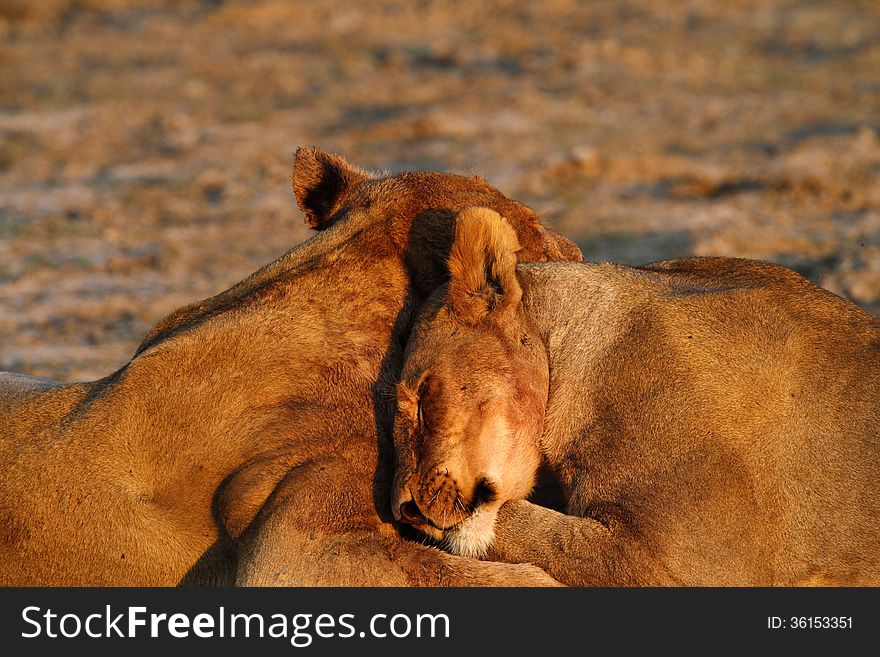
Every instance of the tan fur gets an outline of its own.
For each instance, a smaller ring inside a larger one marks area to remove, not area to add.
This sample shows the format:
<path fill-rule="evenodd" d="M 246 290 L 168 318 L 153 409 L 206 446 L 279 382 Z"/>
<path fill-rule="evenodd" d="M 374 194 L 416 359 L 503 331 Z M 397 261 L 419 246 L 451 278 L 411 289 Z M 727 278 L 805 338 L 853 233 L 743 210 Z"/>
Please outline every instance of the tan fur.
<path fill-rule="evenodd" d="M 498 291 L 511 285 L 519 244 L 514 230 L 498 230 L 498 223 L 503 221 L 497 213 L 485 208 L 468 208 L 460 213 L 456 220 L 452 247 L 449 255 L 450 289 L 449 296 L 453 311 L 464 321 L 475 323 L 490 310 L 500 310 L 504 307 L 517 305 L 520 296 L 498 295 Z M 470 245 L 484 245 L 485 249 L 474 249 Z M 491 254 L 501 254 L 501 258 L 497 260 Z"/>
<path fill-rule="evenodd" d="M 553 583 L 539 568 L 470 561 L 402 540 L 387 510 L 393 389 L 414 305 L 444 279 L 455 214 L 470 206 L 491 206 L 512 217 L 525 259 L 580 258 L 572 243 L 542 228 L 529 208 L 508 199 L 482 180 L 437 173 L 406 173 L 384 178 L 370 176 L 339 158 L 314 149 L 299 149 L 296 158 L 293 188 L 309 223 L 323 231 L 224 293 L 176 311 L 152 329 L 128 365 L 99 382 L 59 385 L 8 375 L 0 378 L 0 583 L 10 585 L 168 585 L 180 583 L 445 585 Z"/>
<path fill-rule="evenodd" d="M 581 585 L 880 585 L 880 321 L 849 302 L 814 286 L 790 269 L 767 263 L 726 258 L 693 258 L 637 268 L 608 264 L 551 263 L 519 266 L 503 293 L 523 296 L 516 309 L 463 319 L 454 312 L 462 291 L 455 280 L 429 298 L 414 328 L 399 386 L 402 402 L 396 421 L 397 472 L 393 506 L 414 499 L 426 519 L 419 526 L 461 554 L 483 553 L 494 559 L 538 564 L 563 583 Z M 546 470 L 559 486 L 565 514 L 524 501 L 527 491 L 519 483 L 536 477 L 535 440 Z M 509 262 L 509 253 L 493 251 L 498 240 L 472 230 L 482 241 L 454 245 L 453 251 L 470 249 L 497 262 Z M 422 489 L 442 472 L 465 504 L 453 510 L 450 493 L 431 502 Z M 490 472 L 500 497 L 478 505 L 470 504 L 474 481 Z M 519 429 L 516 440 L 483 430 L 500 416 Z M 432 381 L 432 396 L 404 395 L 422 380 Z M 477 270 L 459 273 L 465 288 L 479 286 Z M 487 215 L 487 229 L 511 232 Z M 480 514 L 479 527 L 469 526 L 472 510 Z M 499 473 L 497 451 L 507 454 Z M 539 344 L 544 361 L 531 350 Z M 492 528 L 485 515 L 498 516 Z"/>

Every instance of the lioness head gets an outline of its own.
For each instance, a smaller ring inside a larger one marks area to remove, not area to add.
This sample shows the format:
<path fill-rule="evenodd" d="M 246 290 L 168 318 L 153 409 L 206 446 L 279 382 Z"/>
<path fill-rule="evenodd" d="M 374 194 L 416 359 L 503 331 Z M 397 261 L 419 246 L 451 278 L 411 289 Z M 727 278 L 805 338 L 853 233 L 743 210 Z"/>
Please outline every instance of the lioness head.
<path fill-rule="evenodd" d="M 396 518 L 447 544 L 452 551 L 467 556 L 482 556 L 492 541 L 496 511 L 505 500 L 525 497 L 533 486 L 541 455 L 539 445 L 548 385 L 546 353 L 520 304 L 522 293 L 515 269 L 520 246 L 513 228 L 498 213 L 486 208 L 467 208 L 457 215 L 448 263 L 450 280 L 426 300 L 411 334 L 397 391 L 398 407 L 395 422 L 395 446 L 397 461 L 392 506 Z"/>
<path fill-rule="evenodd" d="M 438 172 L 405 172 L 387 176 L 371 175 L 345 161 L 342 157 L 314 149 L 299 148 L 296 154 L 293 182 L 297 202 L 311 228 L 322 231 L 341 224 L 362 229 L 380 228 L 383 244 L 375 244 L 377 253 L 388 246 L 404 249 L 411 282 L 419 292 L 425 293 L 434 289 L 446 280 L 446 260 L 452 237 L 453 219 L 465 207 L 480 206 L 491 208 L 507 218 L 521 244 L 520 261 L 531 262 L 550 260 L 583 260 L 579 248 L 568 239 L 543 227 L 532 209 L 509 198 L 479 176 L 470 177 Z"/>

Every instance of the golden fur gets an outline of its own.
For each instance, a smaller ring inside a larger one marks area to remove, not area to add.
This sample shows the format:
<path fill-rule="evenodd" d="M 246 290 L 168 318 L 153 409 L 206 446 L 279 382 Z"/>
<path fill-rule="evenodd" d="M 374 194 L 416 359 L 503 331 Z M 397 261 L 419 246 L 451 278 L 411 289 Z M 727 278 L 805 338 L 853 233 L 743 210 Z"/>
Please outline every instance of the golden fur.
<path fill-rule="evenodd" d="M 100 381 L 63 385 L 12 375 L 0 376 L 0 585 L 171 585 L 179 583 L 448 585 L 553 583 L 539 568 L 469 561 L 401 539 L 387 509 L 393 387 L 413 306 L 445 277 L 454 214 L 472 205 L 489 205 L 511 217 L 526 259 L 581 258 L 576 246 L 540 226 L 531 210 L 504 197 L 482 179 L 434 173 L 410 173 L 374 178 L 340 158 L 315 149 L 297 150 L 293 182 L 296 198 L 310 225 L 321 232 L 224 293 L 176 311 L 151 330 L 128 365 Z"/>
<path fill-rule="evenodd" d="M 452 245 L 457 262 L 451 282 L 431 295 L 414 327 L 401 377 L 395 438 L 398 460 L 392 507 L 402 517 L 460 554 L 485 554 L 494 559 L 539 565 L 563 583 L 578 585 L 729 585 L 880 585 L 880 321 L 851 303 L 813 285 L 794 272 L 775 264 L 726 258 L 699 258 L 671 261 L 640 268 L 608 264 L 553 263 L 515 266 L 513 230 L 495 211 L 484 210 L 481 227 L 456 232 L 470 240 Z M 557 485 L 566 515 L 522 500 L 537 477 L 539 459 Z M 486 290 L 495 298 L 474 313 L 470 299 Z"/>

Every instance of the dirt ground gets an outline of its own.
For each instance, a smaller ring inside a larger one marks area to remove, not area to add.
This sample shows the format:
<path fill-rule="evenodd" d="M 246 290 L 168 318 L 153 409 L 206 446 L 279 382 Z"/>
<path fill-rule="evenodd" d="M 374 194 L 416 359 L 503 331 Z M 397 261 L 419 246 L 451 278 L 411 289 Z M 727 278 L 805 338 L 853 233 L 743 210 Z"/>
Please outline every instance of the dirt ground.
<path fill-rule="evenodd" d="M 223 290 L 308 236 L 290 189 L 292 154 L 297 145 L 317 145 L 377 170 L 433 169 L 482 174 L 509 195 L 538 209 L 546 223 L 576 239 L 589 259 L 638 263 L 693 254 L 755 257 L 780 262 L 880 314 L 880 3 L 875 0 L 810 0 L 478 1 L 143 2 L 130 0 L 0 0 L 0 368 L 70 381 L 102 377 L 126 362 L 149 327 L 174 308 Z"/>

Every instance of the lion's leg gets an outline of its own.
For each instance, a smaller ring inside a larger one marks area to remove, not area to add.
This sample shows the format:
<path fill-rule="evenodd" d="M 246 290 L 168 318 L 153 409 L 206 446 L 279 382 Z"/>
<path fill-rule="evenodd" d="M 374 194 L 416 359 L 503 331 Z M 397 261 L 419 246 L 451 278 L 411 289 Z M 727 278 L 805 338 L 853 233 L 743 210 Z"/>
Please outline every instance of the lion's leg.
<path fill-rule="evenodd" d="M 397 561 L 407 576 L 407 586 L 454 587 L 501 586 L 560 586 L 559 582 L 549 576 L 546 572 L 531 564 L 517 564 L 488 561 L 482 561 L 451 555 L 442 551 L 396 538 L 397 544 L 394 548 L 398 555 Z"/>
<path fill-rule="evenodd" d="M 294 468 L 283 478 L 264 507 L 238 541 L 239 563 L 235 583 L 250 586 L 283 585 L 306 586 L 390 586 L 555 585 L 555 581 L 538 568 L 528 565 L 481 562 L 447 554 L 438 550 L 406 541 L 398 536 L 392 526 L 382 523 L 375 511 L 369 481 L 345 487 L 363 476 L 353 478 L 345 459 L 329 458 L 307 463 Z"/>
<path fill-rule="evenodd" d="M 273 524 L 261 526 L 259 540 L 250 543 L 240 555 L 236 584 L 242 586 L 435 586 L 440 587 L 487 586 L 559 586 L 558 582 L 537 567 L 527 564 L 514 564 L 477 561 L 452 555 L 398 538 L 381 536 L 378 532 L 351 532 L 332 536 L 324 532 L 307 534 L 299 531 L 291 532 Z"/>
<path fill-rule="evenodd" d="M 537 565 L 564 584 L 572 586 L 610 586 L 667 585 L 677 583 L 641 540 L 623 527 L 611 525 L 606 526 L 593 519 L 567 515 L 524 501 L 509 501 L 500 508 L 495 527 L 495 539 L 489 551 L 488 558 L 513 563 L 529 563 Z"/>

